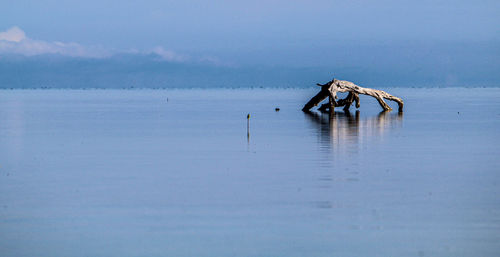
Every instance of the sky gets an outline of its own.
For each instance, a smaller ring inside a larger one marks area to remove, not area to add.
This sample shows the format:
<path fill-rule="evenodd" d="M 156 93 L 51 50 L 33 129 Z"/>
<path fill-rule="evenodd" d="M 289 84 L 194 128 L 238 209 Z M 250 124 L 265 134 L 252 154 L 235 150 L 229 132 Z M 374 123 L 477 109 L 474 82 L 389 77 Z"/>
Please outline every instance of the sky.
<path fill-rule="evenodd" d="M 393 67 L 397 68 L 402 61 L 416 56 L 421 59 L 432 58 L 454 62 L 455 57 L 461 60 L 472 56 L 479 66 L 490 64 L 498 67 L 499 50 L 500 40 L 500 1 L 469 0 L 443 1 L 438 0 L 430 1 L 383 0 L 377 1 L 287 1 L 283 0 L 253 1 L 169 1 L 161 0 L 125 1 L 95 0 L 73 1 L 2 0 L 0 4 L 0 54 L 18 54 L 29 56 L 44 54 L 58 54 L 71 57 L 106 58 L 121 53 L 156 54 L 168 61 L 179 62 L 203 62 L 221 66 L 250 67 L 327 67 L 351 66 L 376 67 L 378 60 L 394 60 Z M 446 49 L 457 49 L 452 53 Z"/>

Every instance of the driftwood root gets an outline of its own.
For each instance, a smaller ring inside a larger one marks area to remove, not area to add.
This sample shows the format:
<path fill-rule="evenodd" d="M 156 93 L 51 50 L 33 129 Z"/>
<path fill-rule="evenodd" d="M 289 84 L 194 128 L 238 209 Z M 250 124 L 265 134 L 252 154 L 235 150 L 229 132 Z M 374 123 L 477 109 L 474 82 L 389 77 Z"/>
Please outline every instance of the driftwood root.
<path fill-rule="evenodd" d="M 381 90 L 360 87 L 351 82 L 333 79 L 333 80 L 325 84 L 316 84 L 322 88 L 319 93 L 306 103 L 302 110 L 307 111 L 316 106 L 326 98 L 329 97 L 329 103 L 321 105 L 318 110 L 323 111 L 329 110 L 333 111 L 335 107 L 344 107 L 344 110 L 348 111 L 352 103 L 355 102 L 356 108 L 360 108 L 360 103 L 359 94 L 369 95 L 377 99 L 378 102 L 385 112 L 393 109 L 383 100 L 385 99 L 397 102 L 399 112 L 403 111 L 404 103 L 402 99 L 389 94 Z M 336 101 L 337 97 L 337 92 L 349 92 L 346 98 Z"/>

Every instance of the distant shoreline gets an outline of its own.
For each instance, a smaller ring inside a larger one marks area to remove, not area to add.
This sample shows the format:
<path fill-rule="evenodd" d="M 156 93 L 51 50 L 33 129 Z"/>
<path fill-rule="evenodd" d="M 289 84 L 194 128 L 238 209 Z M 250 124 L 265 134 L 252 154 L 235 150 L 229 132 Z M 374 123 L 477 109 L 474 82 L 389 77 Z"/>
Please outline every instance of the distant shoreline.
<path fill-rule="evenodd" d="M 217 90 L 221 89 L 236 90 L 282 90 L 286 89 L 301 90 L 317 89 L 314 87 L 295 87 L 289 86 L 291 87 L 125 87 L 121 88 L 111 87 L 96 87 L 82 88 L 60 87 L 36 87 L 16 88 L 0 87 L 0 90 L 4 91 L 17 90 L 131 90 L 129 91 L 138 90 Z M 490 88 L 494 89 L 496 88 L 500 88 L 500 85 L 495 85 L 491 86 L 376 86 L 382 89 L 386 88 L 417 89 L 438 89 L 461 88 L 473 89 L 486 88 L 484 89 Z"/>

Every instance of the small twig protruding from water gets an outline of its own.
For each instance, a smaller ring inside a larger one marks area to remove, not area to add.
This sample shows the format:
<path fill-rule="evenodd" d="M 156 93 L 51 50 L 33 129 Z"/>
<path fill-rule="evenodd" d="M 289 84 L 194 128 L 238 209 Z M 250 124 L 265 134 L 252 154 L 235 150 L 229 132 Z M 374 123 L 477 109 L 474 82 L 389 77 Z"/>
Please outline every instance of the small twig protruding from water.
<path fill-rule="evenodd" d="M 249 128 L 250 113 L 248 113 L 247 116 L 247 141 L 249 142 L 250 135 Z"/>

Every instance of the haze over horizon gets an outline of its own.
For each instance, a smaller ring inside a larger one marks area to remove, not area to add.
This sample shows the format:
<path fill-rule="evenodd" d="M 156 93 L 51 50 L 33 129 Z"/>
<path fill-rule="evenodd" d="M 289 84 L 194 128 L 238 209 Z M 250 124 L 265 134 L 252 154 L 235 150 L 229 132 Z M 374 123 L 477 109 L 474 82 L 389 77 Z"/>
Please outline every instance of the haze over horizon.
<path fill-rule="evenodd" d="M 0 87 L 30 87 L 45 86 L 64 87 L 63 79 L 94 77 L 86 82 L 97 81 L 98 87 L 124 85 L 118 77 L 128 74 L 141 87 L 150 87 L 151 80 L 158 82 L 154 85 L 182 87 L 182 78 L 194 86 L 208 81 L 210 85 L 228 85 L 243 86 L 254 85 L 301 86 L 311 80 L 329 79 L 333 75 L 371 85 L 391 85 L 496 86 L 500 84 L 500 29 L 500 19 L 497 14 L 500 4 L 496 1 L 338 1 L 279 1 L 248 2 L 220 1 L 216 3 L 201 1 L 178 2 L 172 1 L 135 1 L 124 3 L 112 1 L 19 1 L 0 4 L 4 14 L 0 18 Z M 59 74 L 68 62 L 76 63 L 71 77 Z M 117 73 L 117 78 L 111 79 L 102 67 L 111 64 Z M 23 73 L 25 78 L 19 79 L 19 73 Z M 79 68 L 89 71 L 84 75 Z"/>

